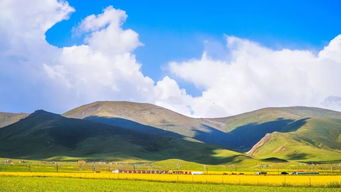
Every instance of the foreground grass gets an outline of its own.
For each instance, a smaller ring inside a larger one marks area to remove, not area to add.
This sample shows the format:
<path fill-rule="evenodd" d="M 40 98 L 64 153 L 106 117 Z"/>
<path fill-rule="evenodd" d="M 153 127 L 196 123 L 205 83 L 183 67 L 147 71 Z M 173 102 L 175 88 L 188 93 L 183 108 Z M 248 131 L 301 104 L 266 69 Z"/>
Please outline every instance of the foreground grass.
<path fill-rule="evenodd" d="M 66 173 L 38 172 L 0 172 L 0 176 L 9 176 L 42 177 L 53 177 L 76 178 L 99 179 L 131 180 L 141 180 L 150 181 L 171 182 L 194 183 L 230 184 L 247 185 L 251 185 L 280 186 L 285 186 L 308 187 L 322 187 L 341 188 L 341 176 L 336 175 L 330 176 L 327 175 L 323 176 L 317 175 L 313 176 L 305 175 L 291 175 L 287 176 L 275 175 L 262 176 L 252 175 L 187 175 L 165 174 L 126 174 L 122 173 L 118 174 L 114 174 L 109 172 L 103 173 Z"/>
<path fill-rule="evenodd" d="M 341 188 L 308 188 L 286 187 L 249 186 L 228 185 L 202 184 L 169 183 L 142 181 L 117 180 L 95 179 L 60 178 L 48 177 L 12 177 L 0 176 L 0 191 L 3 192 L 57 192 L 90 192 L 94 191 L 99 192 L 212 192 L 210 191 L 219 192 L 296 192 L 341 192 Z"/>
<path fill-rule="evenodd" d="M 211 165 L 207 165 L 176 159 L 170 159 L 159 161 L 143 161 L 131 159 L 127 159 L 123 161 L 111 162 L 105 162 L 101 161 L 95 162 L 88 162 L 80 163 L 67 157 L 61 158 L 69 161 L 43 161 L 31 160 L 9 159 L 0 158 L 0 172 L 80 172 L 109 171 L 117 169 L 136 169 L 147 170 L 151 169 L 160 170 L 177 170 L 208 171 L 208 173 L 219 174 L 215 171 L 219 171 L 221 175 L 224 172 L 240 172 L 254 174 L 259 171 L 265 171 L 269 174 L 278 174 L 283 171 L 290 172 L 301 170 L 302 171 L 317 171 L 321 174 L 335 175 L 333 174 L 341 175 L 341 170 L 339 164 L 341 161 L 328 164 L 315 164 L 315 165 L 300 163 L 292 161 L 288 162 L 280 162 L 260 161 L 253 159 L 247 158 L 244 156 L 238 156 L 233 160 L 240 161 L 239 163 Z M 215 156 L 220 157 L 227 156 L 223 151 L 216 151 Z"/>

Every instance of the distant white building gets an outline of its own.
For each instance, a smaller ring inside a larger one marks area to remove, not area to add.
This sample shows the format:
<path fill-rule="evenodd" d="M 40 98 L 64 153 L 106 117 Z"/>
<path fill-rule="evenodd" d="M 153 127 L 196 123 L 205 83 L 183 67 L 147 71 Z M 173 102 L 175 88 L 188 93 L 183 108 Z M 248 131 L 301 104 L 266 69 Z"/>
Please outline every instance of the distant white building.
<path fill-rule="evenodd" d="M 201 172 L 191 172 L 192 175 L 203 175 L 205 173 Z"/>

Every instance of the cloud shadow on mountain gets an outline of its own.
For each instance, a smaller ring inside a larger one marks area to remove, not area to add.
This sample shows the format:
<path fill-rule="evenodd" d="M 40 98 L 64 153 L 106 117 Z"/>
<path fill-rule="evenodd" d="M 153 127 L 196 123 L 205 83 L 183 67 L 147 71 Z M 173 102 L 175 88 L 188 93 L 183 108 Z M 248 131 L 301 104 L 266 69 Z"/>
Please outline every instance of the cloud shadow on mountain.
<path fill-rule="evenodd" d="M 122 118 L 104 117 L 94 116 L 90 116 L 83 119 L 94 122 L 113 126 L 120 127 L 131 130 L 149 134 L 154 135 L 164 136 L 171 137 L 179 138 L 183 138 L 183 136 L 179 134 L 169 131 L 158 128 L 151 126 L 141 124 L 137 122 Z"/>
<path fill-rule="evenodd" d="M 301 127 L 306 123 L 307 118 L 298 120 L 279 118 L 275 120 L 262 123 L 251 123 L 238 127 L 231 131 L 227 133 L 216 129 L 207 125 L 203 125 L 207 131 L 195 130 L 195 134 L 194 138 L 201 141 L 226 147 L 226 148 L 234 150 L 241 152 L 245 152 L 249 150 L 262 138 L 268 133 L 277 132 L 290 132 L 295 131 Z"/>

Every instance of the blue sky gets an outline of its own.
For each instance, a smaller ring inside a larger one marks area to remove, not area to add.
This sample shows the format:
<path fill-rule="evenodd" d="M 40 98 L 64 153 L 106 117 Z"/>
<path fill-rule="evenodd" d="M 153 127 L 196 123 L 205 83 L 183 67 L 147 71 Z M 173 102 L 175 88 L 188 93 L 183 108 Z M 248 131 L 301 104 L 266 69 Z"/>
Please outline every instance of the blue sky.
<path fill-rule="evenodd" d="M 266 1 L 226 1 L 212 0 L 208 1 L 176 0 L 169 1 L 145 0 L 107 0 L 93 1 L 67 0 L 7 0 L 0 3 L 0 18 L 0 111 L 21 112 L 31 112 L 38 108 L 59 113 L 80 105 L 100 100 L 123 100 L 153 103 L 187 115 L 209 117 L 226 116 L 266 107 L 296 106 L 301 105 L 341 110 L 341 39 L 341 2 L 336 0 Z"/>
<path fill-rule="evenodd" d="M 123 28 L 130 28 L 139 33 L 139 37 L 144 46 L 136 49 L 135 53 L 139 62 L 143 63 L 142 72 L 156 80 L 160 80 L 164 76 L 163 66 L 173 60 L 182 60 L 194 57 L 200 57 L 204 49 L 209 49 L 211 45 L 222 49 L 225 45 L 224 34 L 236 36 L 256 41 L 268 47 L 277 49 L 284 48 L 317 50 L 322 48 L 341 31 L 341 1 L 307 0 L 292 0 L 270 1 L 266 0 L 254 1 L 243 0 L 239 1 L 213 0 L 208 1 L 182 0 L 141 0 L 137 1 L 129 0 L 112 0 L 90 1 L 69 0 L 70 5 L 76 9 L 69 19 L 58 23 L 47 32 L 47 39 L 51 44 L 62 47 L 81 43 L 81 39 L 72 36 L 72 28 L 88 15 L 101 13 L 104 8 L 110 5 L 127 12 L 128 16 Z M 188 84 L 181 82 L 194 95 L 199 93 Z M 204 43 L 209 40 L 210 46 Z"/>

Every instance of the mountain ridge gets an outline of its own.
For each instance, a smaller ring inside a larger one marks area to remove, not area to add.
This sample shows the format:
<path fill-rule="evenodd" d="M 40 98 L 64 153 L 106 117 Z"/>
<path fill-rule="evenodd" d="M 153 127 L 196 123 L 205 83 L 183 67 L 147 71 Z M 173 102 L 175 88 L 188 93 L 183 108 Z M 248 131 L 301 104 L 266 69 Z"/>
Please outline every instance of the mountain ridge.
<path fill-rule="evenodd" d="M 230 151 L 206 144 L 186 140 L 182 138 L 175 138 L 149 135 L 120 127 L 99 124 L 86 120 L 66 118 L 60 115 L 47 112 L 42 110 L 38 110 L 21 120 L 0 130 L 0 157 L 32 159 L 48 159 L 59 156 L 68 156 L 73 158 L 88 159 L 104 159 L 111 160 L 128 159 L 159 160 L 172 159 L 176 158 L 188 161 L 204 163 L 210 163 L 217 164 L 228 160 L 225 158 L 235 155 L 240 155 L 239 153 Z M 222 150 L 229 155 L 224 158 L 214 158 L 215 150 Z"/>
<path fill-rule="evenodd" d="M 96 102 L 81 106 L 64 113 L 64 116 L 75 118 L 87 118 L 87 116 L 93 117 L 110 118 L 125 118 L 126 112 L 123 116 L 121 111 L 129 111 L 129 119 L 138 123 L 158 128 L 172 132 L 203 142 L 222 146 L 229 149 L 244 152 L 248 151 L 263 137 L 268 133 L 287 130 L 299 129 L 307 118 L 315 118 L 326 117 L 341 118 L 341 112 L 334 111 L 320 108 L 315 108 L 299 106 L 291 107 L 277 107 L 265 108 L 229 117 L 219 118 L 193 118 L 182 115 L 161 107 L 150 104 L 129 102 L 114 102 L 107 101 L 103 102 Z M 253 140 L 247 144 L 241 144 L 242 140 L 248 140 L 247 137 L 258 135 Z M 239 132 L 237 137 L 234 132 Z M 236 144 L 231 145 L 232 141 Z M 229 140 L 230 144 L 226 141 Z"/>
<path fill-rule="evenodd" d="M 26 113 L 12 113 L 4 112 L 0 112 L 0 128 L 7 126 L 16 122 L 28 116 L 30 114 Z"/>
<path fill-rule="evenodd" d="M 205 151 L 202 146 L 194 145 L 185 141 L 203 144 L 218 149 L 223 148 L 227 150 L 238 151 L 228 153 L 250 156 L 256 159 L 276 159 L 300 161 L 306 162 L 311 161 L 320 162 L 341 160 L 341 112 L 320 108 L 299 106 L 291 107 L 275 107 L 265 108 L 233 116 L 220 118 L 192 118 L 152 104 L 145 103 L 110 101 L 99 101 L 77 107 L 68 111 L 61 115 L 50 113 L 40 110 L 36 111 L 27 117 L 1 128 L 10 133 L 10 127 L 16 127 L 18 135 L 28 129 L 26 118 L 43 117 L 55 117 L 51 120 L 35 121 L 32 127 L 51 128 L 58 127 L 66 133 L 70 131 L 64 123 L 72 121 L 76 125 L 80 124 L 91 127 L 99 132 L 98 127 L 103 127 L 104 130 L 115 127 L 121 131 L 123 135 L 134 132 L 136 140 L 140 140 L 141 135 L 152 138 L 149 146 L 156 144 L 160 150 L 159 154 L 148 152 L 151 156 L 168 157 L 173 158 L 174 156 L 165 154 L 165 151 L 175 154 L 187 147 L 178 145 L 179 150 L 176 152 L 164 146 L 174 146 L 168 142 L 173 140 L 176 145 L 180 143 L 191 146 L 195 146 L 196 151 Z M 98 143 L 89 140 L 82 144 L 75 142 L 81 146 L 81 151 L 86 151 L 85 146 L 90 149 L 95 150 L 90 144 L 99 145 L 104 140 L 109 144 L 116 145 L 110 138 L 103 139 L 95 138 Z M 141 146 L 129 142 L 124 145 L 133 146 L 133 151 Z M 168 139 L 164 140 L 165 144 L 154 140 L 159 137 Z M 69 150 L 68 154 L 75 156 L 76 152 Z M 201 161 L 206 157 L 199 156 Z M 71 130 L 75 129 L 72 122 Z M 65 140 L 65 134 L 60 140 Z M 141 150 L 136 154 L 143 154 Z M 127 152 L 120 151 L 121 155 Z M 0 131 L 3 136 L 5 131 Z M 108 150 L 114 155 L 114 151 Z M 26 122 L 25 126 L 22 121 Z M 208 157 L 212 161 L 216 161 Z M 186 157 L 188 159 L 195 159 Z"/>

